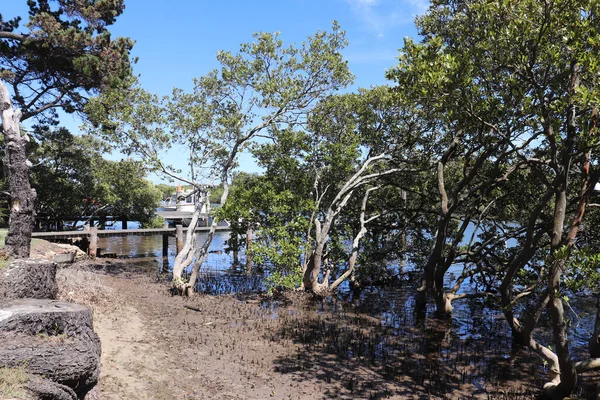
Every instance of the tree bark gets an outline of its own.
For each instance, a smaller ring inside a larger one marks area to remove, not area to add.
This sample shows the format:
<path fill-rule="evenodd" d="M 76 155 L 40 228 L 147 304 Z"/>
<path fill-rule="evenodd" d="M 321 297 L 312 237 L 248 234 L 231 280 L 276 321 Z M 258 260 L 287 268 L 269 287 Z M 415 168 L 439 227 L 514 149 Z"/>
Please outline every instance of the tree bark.
<path fill-rule="evenodd" d="M 18 258 L 29 258 L 30 251 L 31 233 L 35 223 L 35 209 L 36 193 L 31 187 L 29 181 L 29 172 L 31 165 L 27 158 L 26 150 L 29 139 L 27 135 L 21 132 L 20 125 L 22 112 L 13 108 L 9 93 L 3 81 L 0 80 L 0 110 L 2 118 L 2 130 L 5 144 L 4 169 L 8 184 L 8 189 L 10 196 L 9 205 L 10 209 L 9 228 L 5 241 L 6 247 L 12 256 Z"/>
<path fill-rule="evenodd" d="M 26 372 L 45 377 L 59 384 L 70 387 L 81 400 L 97 383 L 100 370 L 100 341 L 93 329 L 92 312 L 86 307 L 78 304 L 40 299 L 18 299 L 4 305 L 0 310 L 3 318 L 0 322 L 0 354 L 0 367 L 14 367 L 25 366 Z"/>
<path fill-rule="evenodd" d="M 182 250 L 177 255 L 174 262 L 173 271 L 173 278 L 174 286 L 182 293 L 184 289 L 184 283 L 182 277 L 184 270 L 191 264 L 192 260 L 193 250 L 195 246 L 195 237 L 196 239 L 195 231 L 198 224 L 199 217 L 202 206 L 200 202 L 197 206 L 187 230 Z"/>
<path fill-rule="evenodd" d="M 312 252 L 303 277 L 303 285 L 305 290 L 309 290 L 316 294 L 321 294 L 325 290 L 324 286 L 328 286 L 328 282 L 324 279 L 322 285 L 318 279 L 321 269 L 325 246 L 328 240 L 328 235 L 333 217 L 333 212 L 330 208 L 324 222 L 321 226 L 319 219 L 315 219 L 316 231 L 317 236 L 316 239 L 315 247 Z"/>
<path fill-rule="evenodd" d="M 600 298 L 598 298 L 597 305 L 595 322 L 594 331 L 591 336 L 589 342 L 589 353 L 591 358 L 600 358 Z"/>
<path fill-rule="evenodd" d="M 360 242 L 367 233 L 367 229 L 366 224 L 380 217 L 379 213 L 367 219 L 366 216 L 366 209 L 370 192 L 377 190 L 379 187 L 374 187 L 366 190 L 362 200 L 359 221 L 360 219 L 360 228 L 358 232 L 355 236 L 352 243 L 352 250 L 348 262 L 348 267 L 346 271 L 333 282 L 329 288 L 329 292 L 335 290 L 344 281 L 353 274 L 357 260 L 358 259 Z"/>
<path fill-rule="evenodd" d="M 56 273 L 56 264 L 51 262 L 44 261 L 24 260 L 16 260 L 2 270 L 0 277 L 0 304 L 11 299 L 20 298 L 55 299 L 58 289 L 55 279 Z"/>
<path fill-rule="evenodd" d="M 215 235 L 219 220 L 214 218 L 207 236 L 203 244 L 195 253 L 196 260 L 192 268 L 190 279 L 186 288 L 188 296 L 194 290 L 195 284 L 199 274 L 199 271 L 207 256 L 210 245 Z M 228 198 L 229 192 L 228 175 L 230 170 L 226 169 L 222 174 L 223 192 L 220 201 L 221 208 L 225 204 Z M 210 207 L 207 207 L 207 211 L 210 211 Z"/>
<path fill-rule="evenodd" d="M 251 247 L 252 247 L 253 233 L 252 223 L 248 223 L 247 227 L 246 236 L 246 272 L 250 273 L 252 271 L 253 265 L 253 255 Z"/>
<path fill-rule="evenodd" d="M 322 224 L 317 217 L 314 218 L 315 231 L 315 246 L 310 255 L 305 268 L 303 268 L 303 279 L 302 286 L 304 290 L 311 291 L 318 295 L 326 295 L 329 289 L 329 278 L 330 270 L 326 271 L 321 284 L 318 279 L 322 269 L 324 251 L 329 239 L 329 232 L 333 224 L 336 217 L 347 204 L 356 189 L 369 183 L 376 179 L 399 171 L 399 169 L 392 168 L 379 172 L 369 174 L 365 174 L 369 166 L 374 163 L 379 163 L 386 160 L 390 157 L 384 153 L 377 156 L 370 157 L 364 161 L 362 165 L 357 172 L 346 181 L 330 204 Z"/>
<path fill-rule="evenodd" d="M 69 387 L 38 376 L 32 375 L 29 380 L 25 385 L 25 388 L 34 395 L 36 399 L 67 400 L 78 400 L 77 394 Z"/>

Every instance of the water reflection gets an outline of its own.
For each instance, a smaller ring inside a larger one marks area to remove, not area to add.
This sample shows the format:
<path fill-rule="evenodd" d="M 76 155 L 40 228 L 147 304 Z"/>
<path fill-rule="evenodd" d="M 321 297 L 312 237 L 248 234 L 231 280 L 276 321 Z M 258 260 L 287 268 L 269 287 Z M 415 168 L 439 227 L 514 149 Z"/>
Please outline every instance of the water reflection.
<path fill-rule="evenodd" d="M 148 258 L 150 262 L 156 262 L 163 266 L 162 245 L 162 235 L 156 235 L 152 236 L 130 236 L 98 238 L 98 247 L 101 248 L 101 254 L 113 254 L 119 258 Z M 205 265 L 208 270 L 217 271 L 225 271 L 230 268 L 233 260 L 232 255 L 225 252 L 227 242 L 230 233 L 223 231 L 216 232 L 209 248 L 209 253 Z M 176 254 L 176 248 L 175 237 L 169 237 L 168 254 L 167 259 L 171 270 Z M 196 235 L 196 244 L 199 246 L 203 244 L 207 236 L 207 233 L 200 233 Z"/>

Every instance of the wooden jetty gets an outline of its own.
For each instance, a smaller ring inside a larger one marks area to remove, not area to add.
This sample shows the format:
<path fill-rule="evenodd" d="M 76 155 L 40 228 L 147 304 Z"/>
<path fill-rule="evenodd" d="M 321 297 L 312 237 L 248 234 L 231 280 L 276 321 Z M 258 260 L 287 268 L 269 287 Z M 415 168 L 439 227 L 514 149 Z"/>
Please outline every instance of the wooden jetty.
<path fill-rule="evenodd" d="M 110 230 L 99 230 L 95 227 L 84 226 L 84 230 L 80 231 L 41 232 L 33 232 L 31 237 L 51 241 L 70 239 L 85 239 L 89 242 L 88 251 L 88 255 L 94 259 L 97 254 L 97 237 L 147 236 L 162 235 L 163 239 L 163 257 L 168 257 L 168 241 L 169 237 L 176 237 L 176 243 L 177 253 L 179 253 L 183 247 L 184 233 L 189 229 L 178 224 L 175 228 L 163 227 L 164 228 L 144 229 Z M 210 227 L 197 227 L 195 232 L 206 232 L 210 231 Z M 229 230 L 229 226 L 217 226 L 216 231 L 225 231 Z"/>

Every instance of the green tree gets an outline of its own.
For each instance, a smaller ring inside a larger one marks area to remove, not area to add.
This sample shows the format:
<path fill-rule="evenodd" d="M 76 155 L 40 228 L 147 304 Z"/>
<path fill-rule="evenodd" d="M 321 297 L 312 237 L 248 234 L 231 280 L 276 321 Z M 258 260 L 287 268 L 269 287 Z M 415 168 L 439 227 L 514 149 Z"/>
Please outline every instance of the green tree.
<path fill-rule="evenodd" d="M 6 245 L 11 254 L 17 257 L 29 257 L 31 232 L 34 221 L 36 196 L 29 183 L 29 164 L 25 149 L 30 137 L 20 129 L 20 123 L 30 118 L 36 118 L 43 123 L 56 120 L 56 110 L 61 109 L 68 112 L 81 111 L 89 94 L 96 94 L 108 88 L 116 88 L 131 72 L 129 53 L 134 42 L 126 38 L 112 39 L 107 29 L 124 10 L 123 0 L 108 1 L 42 0 L 29 0 L 29 21 L 24 27 L 20 27 L 20 17 L 5 21 L 0 14 L 0 108 L 5 147 L 4 169 L 10 195 L 10 219 Z"/>
<path fill-rule="evenodd" d="M 512 328 L 524 335 L 523 342 L 550 364 L 552 382 L 546 385 L 546 394 L 554 399 L 568 396 L 574 388 L 577 372 L 592 367 L 590 363 L 574 363 L 570 355 L 562 295 L 561 277 L 567 266 L 591 190 L 598 178 L 598 169 L 591 154 L 597 149 L 596 116 L 600 95 L 598 53 L 600 38 L 597 1 L 570 2 L 559 0 L 544 2 L 525 0 L 511 2 L 474 0 L 470 1 L 434 1 L 429 12 L 416 21 L 423 39 L 422 43 L 405 42 L 400 64 L 388 74 L 420 106 L 432 113 L 446 139 L 440 141 L 447 149 L 438 160 L 438 177 L 455 153 L 463 160 L 466 172 L 450 192 L 446 190 L 445 180 L 440 179 L 441 222 L 458 202 L 452 202 L 452 194 L 459 193 L 459 201 L 485 181 L 473 166 L 487 164 L 482 160 L 502 160 L 498 167 L 501 172 L 518 167 L 527 169 L 536 186 L 543 188 L 541 196 L 532 202 L 518 251 L 514 252 L 502 272 L 501 293 L 504 311 Z M 531 334 L 547 306 L 551 318 L 554 336 L 553 351 L 537 342 Z M 443 295 L 443 281 L 435 282 L 440 257 L 436 256 L 424 273 L 432 275 L 425 283 L 433 281 L 434 294 L 440 299 Z M 518 294 L 514 293 L 518 277 L 526 276 L 529 270 L 538 272 L 531 290 Z M 537 297 L 517 318 L 515 304 L 528 294 Z M 439 235 L 436 242 L 443 251 L 453 251 Z M 537 222 L 549 209 L 550 215 L 545 224 Z M 474 179 L 464 180 L 471 172 L 475 173 Z M 465 192 L 455 190 L 466 183 Z"/>
<path fill-rule="evenodd" d="M 108 215 L 122 220 L 125 228 L 127 219 L 138 221 L 145 225 L 151 223 L 155 210 L 161 198 L 161 189 L 145 179 L 146 171 L 141 163 L 131 160 L 112 161 L 102 158 L 107 146 L 91 136 L 74 136 L 65 128 L 51 129 L 47 127 L 36 127 L 32 134 L 34 140 L 30 157 L 35 163 L 32 169 L 32 185 L 36 190 L 38 198 L 36 214 L 45 220 L 56 221 L 60 228 L 63 220 L 71 220 L 88 216 L 99 221 L 104 226 Z"/>
<path fill-rule="evenodd" d="M 139 221 L 145 226 L 152 223 L 153 218 L 161 198 L 161 192 L 156 186 L 146 179 L 146 170 L 141 162 L 128 159 L 118 161 L 100 160 L 94 171 L 95 185 L 99 196 L 95 200 L 96 209 L 95 214 L 101 217 L 112 216 L 122 221 L 122 229 L 127 229 L 127 221 Z"/>
<path fill-rule="evenodd" d="M 203 190 L 199 180 L 203 176 L 199 171 L 212 171 L 212 178 L 224 187 L 220 202 L 222 207 L 228 201 L 230 176 L 237 165 L 238 157 L 256 137 L 267 133 L 271 126 L 291 126 L 303 123 L 307 114 L 318 100 L 347 85 L 353 80 L 340 51 L 346 44 L 344 33 L 335 22 L 331 32 L 318 32 L 301 45 L 285 47 L 278 34 L 260 33 L 255 35 L 255 42 L 243 44 L 238 53 L 218 52 L 217 57 L 221 67 L 194 81 L 195 85 L 191 94 L 175 88 L 172 96 L 161 103 L 156 97 L 135 88 L 125 97 L 114 93 L 91 105 L 89 111 L 100 116 L 109 104 L 112 112 L 110 119 L 100 118 L 95 122 L 127 150 L 142 157 L 148 165 L 172 177 L 193 185 L 199 190 Z M 218 221 L 216 217 L 206 242 L 196 250 L 192 234 L 188 234 L 182 251 L 176 259 L 173 271 L 174 282 L 183 293 L 193 288 L 199 269 L 205 258 Z M 184 177 L 162 162 L 160 152 L 176 143 L 183 146 L 189 151 L 190 176 Z M 190 280 L 187 284 L 181 278 L 183 271 L 195 260 Z M 191 227 L 198 221 L 193 217 Z"/>
<path fill-rule="evenodd" d="M 74 136 L 65 128 L 51 129 L 47 127 L 37 127 L 31 134 L 35 140 L 32 144 L 31 157 L 33 164 L 31 175 L 31 185 L 36 190 L 37 198 L 36 214 L 39 221 L 55 221 L 60 230 L 63 220 L 72 220 L 92 213 L 90 199 L 98 198 L 98 194 L 96 186 L 95 171 L 102 158 L 104 147 L 100 142 L 89 136 Z"/>
<path fill-rule="evenodd" d="M 361 241 L 368 231 L 367 225 L 379 217 L 379 213 L 368 209 L 368 198 L 378 189 L 378 185 L 387 176 L 405 171 L 406 164 L 399 155 L 416 151 L 413 134 L 412 147 L 404 110 L 393 106 L 391 91 L 382 87 L 339 96 L 331 96 L 321 101 L 309 116 L 305 129 L 272 129 L 272 143 L 262 144 L 253 151 L 266 171 L 259 189 L 268 194 L 268 200 L 258 205 L 261 218 L 257 235 L 256 251 L 263 263 L 269 261 L 275 281 L 282 279 L 288 284 L 296 282 L 307 290 L 321 294 L 334 290 L 345 280 L 352 276 L 357 262 Z M 302 275 L 302 281 L 287 278 Z"/>

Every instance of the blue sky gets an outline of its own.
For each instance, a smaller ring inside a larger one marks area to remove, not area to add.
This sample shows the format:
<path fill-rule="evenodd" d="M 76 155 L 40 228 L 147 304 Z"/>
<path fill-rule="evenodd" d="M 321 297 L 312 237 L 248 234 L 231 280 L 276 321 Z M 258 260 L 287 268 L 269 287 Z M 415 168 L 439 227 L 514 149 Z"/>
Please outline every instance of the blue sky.
<path fill-rule="evenodd" d="M 365 87 L 385 83 L 384 71 L 394 65 L 404 37 L 416 37 L 414 17 L 424 12 L 429 3 L 425 0 L 267 0 L 263 1 L 145 0 L 126 0 L 126 11 L 110 29 L 114 36 L 128 36 L 137 41 L 132 54 L 140 58 L 134 69 L 145 88 L 160 95 L 169 95 L 173 87 L 192 89 L 192 78 L 201 76 L 217 66 L 214 55 L 220 50 L 238 51 L 240 43 L 252 40 L 252 32 L 280 32 L 285 44 L 301 42 L 319 30 L 329 30 L 333 20 L 337 20 L 346 32 L 349 45 L 344 52 L 351 70 L 356 77 L 355 87 Z M 27 16 L 26 0 L 13 0 L 2 5 L 1 12 L 5 19 L 18 15 Z M 75 133 L 82 122 L 66 115 L 61 122 Z M 242 169 L 253 170 L 252 163 L 246 157 L 242 164 Z"/>

